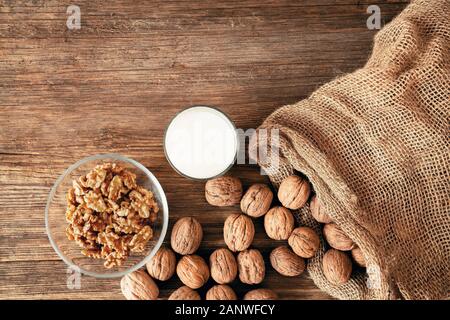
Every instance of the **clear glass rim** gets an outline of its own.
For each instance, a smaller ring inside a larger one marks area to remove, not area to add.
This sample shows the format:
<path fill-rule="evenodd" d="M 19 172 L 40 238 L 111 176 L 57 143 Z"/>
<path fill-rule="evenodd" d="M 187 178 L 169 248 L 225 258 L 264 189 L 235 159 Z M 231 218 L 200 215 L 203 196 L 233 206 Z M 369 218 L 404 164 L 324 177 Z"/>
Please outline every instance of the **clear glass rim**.
<path fill-rule="evenodd" d="M 229 116 L 224 112 L 217 107 L 213 106 L 203 105 L 194 105 L 187 107 L 180 111 L 175 114 L 170 121 L 165 130 L 163 140 L 163 144 L 164 154 L 166 159 L 174 171 L 178 173 L 181 176 L 191 180 L 198 181 L 204 181 L 216 178 L 221 176 L 225 174 L 233 167 L 235 162 L 237 158 L 238 151 L 240 150 L 239 139 L 238 135 L 236 131 L 237 130 L 236 126 Z M 194 108 L 198 107 L 208 108 L 218 112 L 224 116 L 234 129 L 236 142 L 235 146 L 236 146 L 234 158 L 228 166 L 228 167 L 218 174 L 211 177 L 203 178 L 198 178 L 189 176 L 182 172 L 173 164 L 168 155 L 166 147 L 166 138 L 168 130 L 174 119 L 182 113 L 188 110 Z"/>
<path fill-rule="evenodd" d="M 60 175 L 54 184 L 47 199 L 47 203 L 45 209 L 45 229 L 50 242 L 53 248 L 60 258 L 71 268 L 83 274 L 97 278 L 114 278 L 121 277 L 139 269 L 145 265 L 155 254 L 162 244 L 167 233 L 169 210 L 166 196 L 162 187 L 156 177 L 144 166 L 136 160 L 114 153 L 109 153 L 107 154 L 100 154 L 83 158 L 67 168 L 62 175 Z M 78 167 L 90 161 L 100 160 L 112 158 L 132 164 L 144 172 L 147 177 L 152 181 L 161 197 L 161 203 L 163 207 L 163 222 L 159 238 L 149 254 L 143 258 L 140 262 L 130 267 L 123 271 L 107 273 L 98 273 L 84 269 L 69 261 L 62 252 L 61 252 L 51 236 L 49 224 L 49 209 L 51 202 L 54 197 L 57 188 L 65 177 Z"/>

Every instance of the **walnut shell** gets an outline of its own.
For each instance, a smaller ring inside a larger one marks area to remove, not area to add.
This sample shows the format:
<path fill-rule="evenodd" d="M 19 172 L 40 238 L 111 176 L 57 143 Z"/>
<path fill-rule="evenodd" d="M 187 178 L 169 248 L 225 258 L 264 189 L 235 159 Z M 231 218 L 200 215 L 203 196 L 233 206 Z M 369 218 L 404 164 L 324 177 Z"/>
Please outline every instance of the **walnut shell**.
<path fill-rule="evenodd" d="M 265 230 L 267 234 L 271 239 L 278 240 L 284 240 L 288 239 L 294 228 L 294 218 L 290 210 L 280 206 L 278 206 L 271 209 L 267 213 L 264 218 L 264 224 Z"/>
<path fill-rule="evenodd" d="M 295 175 L 293 175 L 284 179 L 281 183 L 278 192 L 278 197 L 283 206 L 287 208 L 295 210 L 301 208 L 307 201 L 310 195 L 311 188 L 309 182 L 305 179 Z"/>
<path fill-rule="evenodd" d="M 170 279 L 173 275 L 175 271 L 176 265 L 176 257 L 174 252 L 169 248 L 161 247 L 157 252 L 153 258 L 146 264 L 146 268 L 151 277 L 158 280 L 163 281 Z"/>
<path fill-rule="evenodd" d="M 187 286 L 182 286 L 176 290 L 169 296 L 168 300 L 201 300 L 201 299 L 200 295 L 196 291 L 192 289 Z"/>
<path fill-rule="evenodd" d="M 138 270 L 129 274 L 125 276 L 121 279 L 121 289 L 123 294 L 127 300 L 156 300 L 159 294 L 159 290 L 156 284 L 150 276 L 146 272 L 142 270 Z"/>
<path fill-rule="evenodd" d="M 351 260 L 346 253 L 335 249 L 330 249 L 324 254 L 323 259 L 323 270 L 324 274 L 328 281 L 335 285 L 340 285 L 347 282 L 350 278 L 352 271 L 352 264 Z"/>
<path fill-rule="evenodd" d="M 243 299 L 244 300 L 277 300 L 278 298 L 277 294 L 273 291 L 269 289 L 261 289 L 263 288 L 259 289 L 252 290 L 246 293 Z"/>
<path fill-rule="evenodd" d="M 235 293 L 232 288 L 227 285 L 221 285 L 216 285 L 212 287 L 207 291 L 206 296 L 206 300 L 237 300 L 237 297 Z"/>
<path fill-rule="evenodd" d="M 210 257 L 210 269 L 211 277 L 219 284 L 226 284 L 232 282 L 236 278 L 238 270 L 236 259 L 231 251 L 225 248 L 215 250 Z"/>
<path fill-rule="evenodd" d="M 178 253 L 183 255 L 192 254 L 196 252 L 200 245 L 201 241 L 203 237 L 203 233 L 201 225 L 195 218 L 191 217 L 183 217 L 177 221 L 173 227 L 171 235 L 171 245 L 174 251 Z"/>
<path fill-rule="evenodd" d="M 242 212 L 247 214 L 253 217 L 259 217 L 265 214 L 270 208 L 273 198 L 273 194 L 271 190 L 267 185 L 263 184 L 255 184 L 250 187 L 244 195 L 241 201 L 241 208 Z"/>
<path fill-rule="evenodd" d="M 347 251 L 351 250 L 356 246 L 352 239 L 347 236 L 337 224 L 333 223 L 329 223 L 324 226 L 323 230 L 323 234 L 325 239 L 332 248 L 343 251 Z"/>
<path fill-rule="evenodd" d="M 320 245 L 320 241 L 319 237 L 315 231 L 310 228 L 306 227 L 299 227 L 294 229 L 291 235 L 288 240 L 288 242 L 294 252 L 299 256 L 303 258 L 311 258 L 315 255 L 318 250 Z"/>
<path fill-rule="evenodd" d="M 353 259 L 357 265 L 361 267 L 366 268 L 366 261 L 363 254 L 361 249 L 358 247 L 356 247 L 351 250 L 351 254 Z"/>
<path fill-rule="evenodd" d="M 234 252 L 238 251 L 242 251 L 248 248 L 251 244 L 253 240 L 255 232 L 253 221 L 248 216 L 241 214 L 232 214 L 225 220 L 224 227 L 224 240 L 229 249 Z"/>
<path fill-rule="evenodd" d="M 224 176 L 208 180 L 205 186 L 205 196 L 208 203 L 214 206 L 231 206 L 235 205 L 239 203 L 241 199 L 243 190 L 241 181 L 238 178 L 229 176 Z"/>
<path fill-rule="evenodd" d="M 186 255 L 181 258 L 178 263 L 176 270 L 178 276 L 183 284 L 193 289 L 197 289 L 201 287 L 206 283 L 209 278 L 210 273 L 207 265 L 203 258 L 197 255 Z"/>
<path fill-rule="evenodd" d="M 265 275 L 265 266 L 263 258 L 259 250 L 255 249 L 249 249 L 239 253 L 237 258 L 239 274 L 239 278 L 242 283 L 249 284 L 257 284 L 261 283 L 264 279 Z"/>
<path fill-rule="evenodd" d="M 270 257 L 270 261 L 272 266 L 276 271 L 282 275 L 291 277 L 300 275 L 305 269 L 305 263 L 304 259 L 295 254 L 292 250 L 285 246 L 281 246 L 276 248 L 271 252 Z"/>
<path fill-rule="evenodd" d="M 326 210 L 316 195 L 314 196 L 313 196 L 311 200 L 310 207 L 311 213 L 314 219 L 320 223 L 331 223 L 332 221 L 331 217 L 327 214 Z"/>

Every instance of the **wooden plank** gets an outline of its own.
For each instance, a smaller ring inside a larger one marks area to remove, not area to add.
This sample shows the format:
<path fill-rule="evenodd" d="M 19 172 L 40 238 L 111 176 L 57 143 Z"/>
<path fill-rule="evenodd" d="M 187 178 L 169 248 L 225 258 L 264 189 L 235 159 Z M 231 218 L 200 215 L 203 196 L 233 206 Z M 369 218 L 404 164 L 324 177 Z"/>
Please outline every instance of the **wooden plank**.
<path fill-rule="evenodd" d="M 93 154 L 115 152 L 134 158 L 153 171 L 165 189 L 170 205 L 170 222 L 188 214 L 197 217 L 203 225 L 205 233 L 200 252 L 206 259 L 213 249 L 224 246 L 222 235 L 222 224 L 228 214 L 238 211 L 238 207 L 217 209 L 206 204 L 203 194 L 204 183 L 187 180 L 177 175 L 166 162 L 162 148 L 162 138 L 165 127 L 176 112 L 189 105 L 202 104 L 218 106 L 229 115 L 239 128 L 255 128 L 277 107 L 305 98 L 319 86 L 338 76 L 363 66 L 370 52 L 374 32 L 366 28 L 367 6 L 374 3 L 380 6 L 384 23 L 388 22 L 406 6 L 407 0 L 371 1 L 344 0 L 292 1 L 285 0 L 209 1 L 140 1 L 118 0 L 108 2 L 78 1 L 82 15 L 82 29 L 70 32 L 66 26 L 66 3 L 56 0 L 19 1 L 0 1 L 0 299 L 73 299 L 122 299 L 117 280 L 100 280 L 83 276 L 80 290 L 68 290 L 66 268 L 50 246 L 44 229 L 44 209 L 48 194 L 56 178 L 70 165 L 81 158 Z M 256 223 L 257 234 L 253 245 L 263 251 L 268 268 L 268 274 L 262 286 L 272 288 L 284 299 L 326 299 L 331 297 L 318 290 L 306 274 L 286 281 L 269 267 L 267 259 L 270 250 L 281 243 L 272 241 L 265 236 L 261 218 Z M 245 186 L 255 182 L 268 182 L 255 166 L 243 165 L 233 168 L 232 173 L 242 178 Z M 160 286 L 163 299 L 181 283 L 175 278 Z M 250 287 L 233 283 L 238 295 L 242 296 Z"/>

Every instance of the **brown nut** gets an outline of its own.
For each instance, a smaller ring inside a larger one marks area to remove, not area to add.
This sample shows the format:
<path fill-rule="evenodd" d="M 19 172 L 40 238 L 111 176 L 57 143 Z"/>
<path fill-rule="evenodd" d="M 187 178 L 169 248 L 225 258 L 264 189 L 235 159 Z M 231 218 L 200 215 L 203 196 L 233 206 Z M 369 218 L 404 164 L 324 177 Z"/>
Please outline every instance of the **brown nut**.
<path fill-rule="evenodd" d="M 324 274 L 328 281 L 335 285 L 340 285 L 347 282 L 350 278 L 352 271 L 352 264 L 351 260 L 346 253 L 335 249 L 330 249 L 324 254 L 323 259 L 323 270 Z"/>
<path fill-rule="evenodd" d="M 225 220 L 224 227 L 224 240 L 229 249 L 234 252 L 238 251 L 242 251 L 248 248 L 251 244 L 253 240 L 255 232 L 254 225 L 252 221 L 248 216 L 241 214 L 232 214 Z"/>
<path fill-rule="evenodd" d="M 210 269 L 211 277 L 219 284 L 226 284 L 232 282 L 236 278 L 238 270 L 237 265 L 236 259 L 231 251 L 225 248 L 215 250 L 210 257 Z"/>
<path fill-rule="evenodd" d="M 176 270 L 178 276 L 183 284 L 193 289 L 197 289 L 203 286 L 209 278 L 209 270 L 207 265 L 203 258 L 197 255 L 186 255 L 181 258 L 178 263 Z"/>
<path fill-rule="evenodd" d="M 322 204 L 320 202 L 317 196 L 315 195 L 314 195 L 311 200 L 310 207 L 311 213 L 314 219 L 320 223 L 331 223 L 332 221 L 331 217 L 327 214 L 326 210 Z"/>
<path fill-rule="evenodd" d="M 255 249 L 249 249 L 239 253 L 237 258 L 239 274 L 239 278 L 242 283 L 249 284 L 257 284 L 261 283 L 264 279 L 265 275 L 265 266 L 263 258 L 259 250 Z"/>
<path fill-rule="evenodd" d="M 272 266 L 276 271 L 282 275 L 291 277 L 300 275 L 305 269 L 305 263 L 304 259 L 295 254 L 292 250 L 285 246 L 281 246 L 276 248 L 271 252 L 270 257 L 270 261 Z"/>
<path fill-rule="evenodd" d="M 366 268 L 366 261 L 363 254 L 361 249 L 358 247 L 356 247 L 351 250 L 351 254 L 353 259 L 357 265 L 361 267 Z"/>
<path fill-rule="evenodd" d="M 146 272 L 142 270 L 138 270 L 129 274 L 125 276 L 121 279 L 121 289 L 123 294 L 127 300 L 156 300 L 159 294 L 159 290 L 156 284 Z"/>
<path fill-rule="evenodd" d="M 355 243 L 345 234 L 337 224 L 333 223 L 329 223 L 324 226 L 323 230 L 323 234 L 325 239 L 332 248 L 343 251 L 347 251 L 351 250 L 355 247 Z"/>
<path fill-rule="evenodd" d="M 231 206 L 235 205 L 239 203 L 241 199 L 243 190 L 241 181 L 238 178 L 229 176 L 224 176 L 208 180 L 205 186 L 205 196 L 208 203 L 214 206 Z"/>
<path fill-rule="evenodd" d="M 290 237 L 289 236 L 288 242 L 294 252 L 299 256 L 303 258 L 311 258 L 315 255 L 319 248 L 320 242 L 319 237 L 315 231 L 310 228 L 306 227 L 299 227 L 294 229 Z"/>
<path fill-rule="evenodd" d="M 173 227 L 171 235 L 171 245 L 174 251 L 180 254 L 184 255 L 191 254 L 195 253 L 200 245 L 203 235 L 202 228 L 200 224 L 195 218 L 191 217 L 185 217 L 178 220 Z"/>
<path fill-rule="evenodd" d="M 215 285 L 208 290 L 206 294 L 206 300 L 237 300 L 237 297 L 235 293 L 232 288 L 227 285 Z"/>
<path fill-rule="evenodd" d="M 293 175 L 284 179 L 281 183 L 278 192 L 278 197 L 283 206 L 287 208 L 295 210 L 301 208 L 307 201 L 309 197 L 311 188 L 309 182 L 305 179 L 295 175 Z"/>
<path fill-rule="evenodd" d="M 273 193 L 267 185 L 263 184 L 255 184 L 250 187 L 244 195 L 241 201 L 241 208 L 242 212 L 247 214 L 253 217 L 259 217 L 265 214 L 270 208 L 273 198 Z"/>
<path fill-rule="evenodd" d="M 264 224 L 265 230 L 267 234 L 271 239 L 278 240 L 284 240 L 288 239 L 294 228 L 294 218 L 290 210 L 280 206 L 278 206 L 271 209 L 267 213 L 264 218 Z"/>
<path fill-rule="evenodd" d="M 158 280 L 163 281 L 170 279 L 173 275 L 175 271 L 176 265 L 176 257 L 174 252 L 169 248 L 161 247 L 157 252 L 153 258 L 146 264 L 146 268 L 151 277 Z"/>
<path fill-rule="evenodd" d="M 269 289 L 256 289 L 250 291 L 246 293 L 243 299 L 244 300 L 277 300 L 278 298 L 277 294 L 273 291 Z"/>
<path fill-rule="evenodd" d="M 176 290 L 169 296 L 168 300 L 201 300 L 201 298 L 199 294 L 194 290 L 186 286 L 182 286 Z"/>

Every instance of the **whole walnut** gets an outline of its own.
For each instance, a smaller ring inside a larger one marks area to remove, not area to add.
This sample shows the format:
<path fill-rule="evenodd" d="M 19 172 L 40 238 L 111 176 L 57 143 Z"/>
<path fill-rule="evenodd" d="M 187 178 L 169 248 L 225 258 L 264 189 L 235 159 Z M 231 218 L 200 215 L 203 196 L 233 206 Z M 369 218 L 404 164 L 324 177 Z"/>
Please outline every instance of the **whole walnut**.
<path fill-rule="evenodd" d="M 161 247 L 157 252 L 153 258 L 146 264 L 146 268 L 151 277 L 161 281 L 165 281 L 171 278 L 175 271 L 176 265 L 176 257 L 174 252 L 169 248 Z"/>
<path fill-rule="evenodd" d="M 277 294 L 273 291 L 269 289 L 264 289 L 260 288 L 262 289 L 255 289 L 250 291 L 246 293 L 243 299 L 244 300 L 277 300 L 278 298 Z"/>
<path fill-rule="evenodd" d="M 192 289 L 187 286 L 182 286 L 176 290 L 169 296 L 168 300 L 201 300 L 200 296 L 196 291 Z"/>
<path fill-rule="evenodd" d="M 351 250 L 351 254 L 353 259 L 356 263 L 357 265 L 361 267 L 366 268 L 367 264 L 361 249 L 358 247 L 356 247 Z"/>
<path fill-rule="evenodd" d="M 222 285 L 216 285 L 212 287 L 207 291 L 206 296 L 206 300 L 237 300 L 237 297 L 235 293 L 232 288 L 227 285 L 226 285 L 220 284 Z"/>
<path fill-rule="evenodd" d="M 243 190 L 241 181 L 238 178 L 229 176 L 224 176 L 208 180 L 205 186 L 205 196 L 208 203 L 214 206 L 231 206 L 235 205 L 239 203 L 241 199 Z"/>
<path fill-rule="evenodd" d="M 224 227 L 224 240 L 229 249 L 234 252 L 238 251 L 242 251 L 248 248 L 251 244 L 253 240 L 255 232 L 254 225 L 252 221 L 248 216 L 241 214 L 232 214 L 225 220 Z"/>
<path fill-rule="evenodd" d="M 127 300 L 156 300 L 159 294 L 159 290 L 156 284 L 152 279 L 146 272 L 142 270 L 138 270 L 129 274 L 125 276 L 121 279 L 121 289 L 123 294 Z"/>
<path fill-rule="evenodd" d="M 279 273 L 284 276 L 289 276 L 291 277 L 300 275 L 305 269 L 305 263 L 304 259 L 295 254 L 292 250 L 285 246 L 281 246 L 276 248 L 271 252 L 270 257 L 270 261 L 273 268 Z"/>
<path fill-rule="evenodd" d="M 327 213 L 326 210 L 319 200 L 317 196 L 316 195 L 312 197 L 310 205 L 310 208 L 313 218 L 320 223 L 330 223 L 333 221 Z"/>
<path fill-rule="evenodd" d="M 346 253 L 335 249 L 330 249 L 324 254 L 323 259 L 323 270 L 324 274 L 328 281 L 335 285 L 340 285 L 347 282 L 350 278 L 352 271 L 352 264 L 351 260 Z"/>
<path fill-rule="evenodd" d="M 210 269 L 211 277 L 219 284 L 226 284 L 232 282 L 236 278 L 238 270 L 237 265 L 236 259 L 231 251 L 225 248 L 215 250 L 210 257 Z"/>
<path fill-rule="evenodd" d="M 299 227 L 294 229 L 288 240 L 288 242 L 294 252 L 299 256 L 303 258 L 311 258 L 315 255 L 318 250 L 320 245 L 320 241 L 319 237 L 315 231 L 308 227 Z"/>
<path fill-rule="evenodd" d="M 171 245 L 174 251 L 178 253 L 183 255 L 192 254 L 196 252 L 200 245 L 201 241 L 203 237 L 203 233 L 201 225 L 195 218 L 191 217 L 183 217 L 177 221 L 173 227 L 171 235 Z"/>
<path fill-rule="evenodd" d="M 201 287 L 206 283 L 209 278 L 209 270 L 207 265 L 203 258 L 197 255 L 186 255 L 181 258 L 178 263 L 176 270 L 178 276 L 183 284 L 193 289 L 197 289 Z"/>
<path fill-rule="evenodd" d="M 287 208 L 295 210 L 301 208 L 307 201 L 310 195 L 311 188 L 309 182 L 305 179 L 295 175 L 293 175 L 284 179 L 281 183 L 278 192 L 278 197 L 283 206 Z"/>
<path fill-rule="evenodd" d="M 337 224 L 333 223 L 329 223 L 324 226 L 323 230 L 323 234 L 325 239 L 332 248 L 343 251 L 347 251 L 351 250 L 356 246 L 352 239 L 347 236 Z"/>
<path fill-rule="evenodd" d="M 278 206 L 271 209 L 267 213 L 264 218 L 264 224 L 265 230 L 267 234 L 271 239 L 278 240 L 284 240 L 288 239 L 294 228 L 294 218 L 290 210 L 280 206 Z"/>
<path fill-rule="evenodd" d="M 244 195 L 241 201 L 241 208 L 242 212 L 247 214 L 253 217 L 259 217 L 265 214 L 270 208 L 273 198 L 273 193 L 267 185 L 263 184 L 255 184 L 250 187 Z"/>
<path fill-rule="evenodd" d="M 263 258 L 259 250 L 255 249 L 249 249 L 239 253 L 237 258 L 239 274 L 239 278 L 242 283 L 249 284 L 257 284 L 261 283 L 264 279 L 265 275 L 265 266 Z"/>

